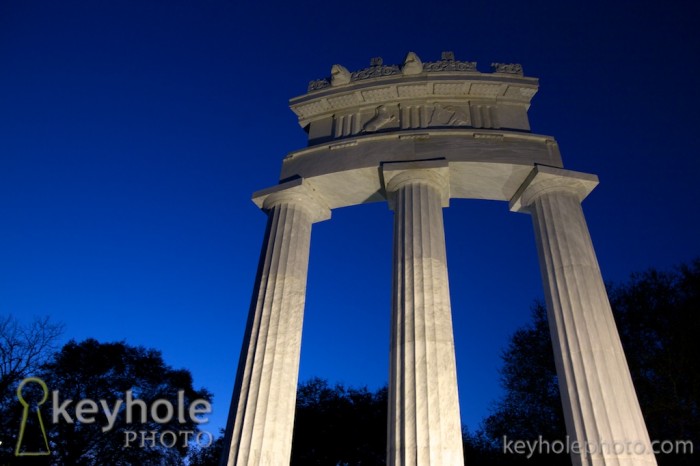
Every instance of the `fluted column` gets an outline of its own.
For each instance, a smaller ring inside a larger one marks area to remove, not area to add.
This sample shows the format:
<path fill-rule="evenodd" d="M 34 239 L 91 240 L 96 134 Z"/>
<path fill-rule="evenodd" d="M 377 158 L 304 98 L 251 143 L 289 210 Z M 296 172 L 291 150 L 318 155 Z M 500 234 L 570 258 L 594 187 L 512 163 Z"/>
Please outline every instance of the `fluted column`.
<path fill-rule="evenodd" d="M 656 465 L 649 438 L 638 402 L 580 202 L 597 185 L 597 176 L 548 167 L 538 166 L 533 170 L 511 202 L 511 209 L 531 213 L 533 222 L 548 312 L 548 316 L 567 430 L 570 438 L 582 447 L 578 453 L 572 449 L 573 465 L 606 466 L 614 465 L 635 466 Z"/>
<path fill-rule="evenodd" d="M 393 296 L 390 359 L 388 437 L 387 466 L 458 466 L 463 464 L 463 455 L 454 345 L 446 257 L 442 207 L 447 205 L 449 198 L 447 163 L 443 161 L 384 164 L 383 171 L 390 206 L 394 211 Z"/>
<path fill-rule="evenodd" d="M 268 214 L 267 235 L 263 247 L 238 370 L 226 434 L 222 466 L 287 466 L 290 460 L 304 308 L 312 223 L 330 218 L 330 210 L 314 196 L 313 190 L 299 179 L 255 194 L 254 199 Z"/>

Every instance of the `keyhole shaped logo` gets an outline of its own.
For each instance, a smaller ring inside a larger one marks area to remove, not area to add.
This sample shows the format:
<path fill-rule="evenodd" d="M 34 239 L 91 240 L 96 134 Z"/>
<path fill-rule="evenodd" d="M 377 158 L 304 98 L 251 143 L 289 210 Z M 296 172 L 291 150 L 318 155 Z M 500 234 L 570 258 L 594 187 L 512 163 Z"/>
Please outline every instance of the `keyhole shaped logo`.
<path fill-rule="evenodd" d="M 48 398 L 48 389 L 46 384 L 42 379 L 35 377 L 29 377 L 22 380 L 17 389 L 17 396 L 19 401 L 23 407 L 23 411 L 19 434 L 15 450 L 15 456 L 47 456 L 51 453 L 40 409 L 40 406 L 45 403 Z M 30 402 L 26 401 L 22 393 L 25 386 L 30 383 L 38 384 L 41 388 L 43 392 L 43 396 L 36 404 L 36 409 L 30 414 Z M 34 429 L 30 428 L 32 438 L 25 442 L 25 430 L 28 424 Z M 43 442 L 39 441 L 39 433 L 36 428 L 37 422 Z M 35 447 L 35 450 L 30 449 Z"/>

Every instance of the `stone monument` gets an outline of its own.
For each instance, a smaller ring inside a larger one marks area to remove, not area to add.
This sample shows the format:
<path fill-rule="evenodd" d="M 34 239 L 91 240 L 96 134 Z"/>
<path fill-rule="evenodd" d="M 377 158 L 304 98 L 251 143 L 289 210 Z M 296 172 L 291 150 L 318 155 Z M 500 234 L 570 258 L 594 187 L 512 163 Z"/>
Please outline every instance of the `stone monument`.
<path fill-rule="evenodd" d="M 442 211 L 452 199 L 485 199 L 509 202 L 510 210 L 532 215 L 567 431 L 572 440 L 583 446 L 571 455 L 574 465 L 656 465 L 580 203 L 598 183 L 596 175 L 564 170 L 556 141 L 552 137 L 531 133 L 528 118 L 529 103 L 538 89 L 538 79 L 524 76 L 521 65 L 494 63 L 490 73 L 479 72 L 474 62 L 459 61 L 448 51 L 438 61 L 424 62 L 414 53 L 408 53 L 402 65 L 384 65 L 381 58 L 372 58 L 370 67 L 353 72 L 334 64 L 329 78 L 310 82 L 307 93 L 289 102 L 308 136 L 308 147 L 288 154 L 283 161 L 279 184 L 253 194 L 253 200 L 269 217 L 229 415 L 222 465 L 233 466 L 288 466 L 290 458 L 311 230 L 311 224 L 329 219 L 333 209 L 365 203 L 386 201 L 394 214 L 393 291 L 390 361 L 387 464 L 391 466 L 462 466 L 463 460 L 458 393 Z"/>

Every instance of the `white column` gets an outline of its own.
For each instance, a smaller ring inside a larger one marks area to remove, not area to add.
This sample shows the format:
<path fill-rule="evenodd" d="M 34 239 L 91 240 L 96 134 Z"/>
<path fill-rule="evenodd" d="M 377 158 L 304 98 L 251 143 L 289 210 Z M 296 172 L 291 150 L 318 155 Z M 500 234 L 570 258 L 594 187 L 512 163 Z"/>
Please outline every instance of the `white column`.
<path fill-rule="evenodd" d="M 567 430 L 571 440 L 590 447 L 592 452 L 587 454 L 584 447 L 579 455 L 572 450 L 573 465 L 607 466 L 611 465 L 638 466 L 656 465 L 649 438 L 632 382 L 580 202 L 597 184 L 596 176 L 548 167 L 538 166 L 533 170 L 511 202 L 511 210 L 529 212 L 532 216 L 547 305 L 551 335 Z"/>
<path fill-rule="evenodd" d="M 266 240 L 263 247 L 238 370 L 226 434 L 224 453 L 221 464 L 228 466 L 289 466 L 290 459 L 299 364 L 302 326 L 312 223 L 330 218 L 330 210 L 314 196 L 313 190 L 299 179 L 255 194 L 254 199 L 269 215 Z"/>
<path fill-rule="evenodd" d="M 431 161 L 384 164 L 383 171 L 390 206 L 394 211 L 393 298 L 389 390 L 388 443 L 387 466 L 459 466 L 463 464 L 463 455 L 455 357 L 442 211 L 449 201 L 448 170 L 446 161 Z"/>

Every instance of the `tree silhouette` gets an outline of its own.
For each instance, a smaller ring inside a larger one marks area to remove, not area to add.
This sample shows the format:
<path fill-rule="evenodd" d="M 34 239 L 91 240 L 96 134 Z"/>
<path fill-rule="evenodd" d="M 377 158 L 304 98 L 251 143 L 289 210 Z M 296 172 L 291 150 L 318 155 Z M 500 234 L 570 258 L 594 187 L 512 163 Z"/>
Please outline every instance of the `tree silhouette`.
<path fill-rule="evenodd" d="M 608 288 L 613 311 L 651 438 L 659 440 L 689 440 L 697 447 L 700 434 L 700 367 L 695 360 L 700 347 L 700 259 L 666 273 L 652 269 L 632 276 L 628 282 Z M 503 454 L 503 437 L 516 440 L 531 440 L 565 441 L 566 435 L 546 311 L 542 303 L 534 303 L 531 322 L 515 332 L 503 353 L 502 382 L 505 392 L 477 432 L 464 432 L 465 465 L 474 466 L 528 466 L 534 464 L 548 466 L 568 466 L 572 463 L 568 454 L 537 454 L 528 459 L 525 455 Z M 298 391 L 291 464 L 295 466 L 385 465 L 387 400 L 385 388 L 373 393 L 365 389 L 346 388 L 342 385 L 330 386 L 326 380 L 315 378 L 299 385 Z M 192 466 L 217 466 L 222 444 L 218 440 L 212 447 L 199 451 L 192 461 Z M 659 466 L 689 466 L 697 463 L 694 454 L 657 454 Z"/>
<path fill-rule="evenodd" d="M 687 264 L 683 264 L 668 272 L 653 269 L 633 275 L 628 284 L 611 288 L 610 295 L 626 355 L 650 436 L 653 440 L 664 441 L 689 440 L 696 446 L 700 446 L 700 369 L 696 359 L 700 348 L 700 257 Z M 698 462 L 692 454 L 657 454 L 659 465 L 690 465 Z"/>
<path fill-rule="evenodd" d="M 373 393 L 364 388 L 347 388 L 340 384 L 330 387 L 327 381 L 319 378 L 313 378 L 298 387 L 291 465 L 296 466 L 365 466 L 384 465 L 386 454 L 387 398 L 387 388 L 380 389 Z"/>
<path fill-rule="evenodd" d="M 52 392 L 56 391 L 60 403 L 73 399 L 66 410 L 68 418 L 56 412 L 58 422 L 48 422 L 46 426 L 52 451 L 51 464 L 56 466 L 139 465 L 182 465 L 190 446 L 181 432 L 199 432 L 198 424 L 190 418 L 188 408 L 193 401 L 200 399 L 210 401 L 211 396 L 205 389 L 193 389 L 191 374 L 186 370 L 175 370 L 165 364 L 160 353 L 156 350 L 130 346 L 122 342 L 101 344 L 92 338 L 79 343 L 72 341 L 67 344 L 43 367 L 40 375 Z M 94 415 L 94 422 L 81 421 L 76 412 L 79 400 L 104 400 L 111 410 L 119 400 L 124 400 L 130 389 L 134 398 L 145 402 L 146 410 L 142 409 L 138 403 L 131 407 L 132 420 L 125 415 L 128 410 L 124 401 L 111 428 L 101 405 Z M 173 414 L 168 420 L 168 407 L 164 401 L 158 403 L 154 412 L 153 406 L 156 400 L 167 400 L 173 407 Z M 178 402 L 185 407 L 183 417 L 178 414 Z M 46 409 L 45 418 L 52 418 L 54 414 L 51 409 Z M 137 432 L 135 439 L 126 444 L 131 432 Z M 146 432 L 145 442 L 141 439 L 140 431 Z M 172 432 L 178 440 L 171 446 L 174 436 L 165 432 Z"/>
<path fill-rule="evenodd" d="M 697 446 L 700 439 L 700 367 L 694 359 L 700 350 L 700 258 L 667 272 L 650 270 L 632 275 L 629 282 L 609 287 L 610 301 L 645 420 L 652 440 L 690 441 Z M 467 449 L 477 456 L 501 450 L 503 436 L 513 439 L 535 440 L 540 436 L 551 441 L 565 439 L 565 432 L 545 308 L 539 303 L 533 307 L 531 324 L 515 332 L 503 354 L 502 383 L 506 393 L 483 423 L 481 432 L 467 436 Z M 695 456 L 688 454 L 663 454 L 656 454 L 659 466 L 695 465 Z M 536 457 L 537 464 L 570 464 L 569 456 L 548 454 Z M 522 457 L 511 455 L 506 464 L 522 464 Z"/>
<path fill-rule="evenodd" d="M 373 466 L 386 464 L 387 387 L 371 392 L 366 388 L 348 388 L 340 384 L 331 387 L 325 379 L 313 378 L 298 385 L 291 459 L 291 466 Z M 194 451 L 190 458 L 190 466 L 218 466 L 222 451 L 222 436 L 209 447 Z"/>
<path fill-rule="evenodd" d="M 542 303 L 535 303 L 532 308 L 532 322 L 514 333 L 502 356 L 504 363 L 501 369 L 501 382 L 505 392 L 503 398 L 497 403 L 493 413 L 485 419 L 482 426 L 483 432 L 467 438 L 467 444 L 478 453 L 495 452 L 503 456 L 503 437 L 515 440 L 536 441 L 541 437 L 551 442 L 565 440 L 566 435 L 558 384 L 545 307 Z M 536 456 L 528 461 L 532 463 L 551 465 L 570 465 L 570 457 L 565 454 L 545 454 Z M 498 460 L 506 464 L 525 464 L 523 456 L 509 455 Z"/>
<path fill-rule="evenodd" d="M 12 316 L 0 317 L 0 464 L 7 464 L 13 458 L 24 407 L 19 402 L 17 395 L 17 387 L 23 379 L 36 374 L 41 366 L 53 353 L 57 347 L 57 341 L 63 330 L 63 325 L 52 322 L 48 317 L 36 318 L 29 324 L 22 325 Z M 37 393 L 37 387 L 29 384 L 23 391 L 28 401 L 40 400 L 44 393 Z M 36 436 L 28 434 L 33 429 L 29 429 L 24 444 L 29 448 L 39 448 Z M 26 459 L 26 465 L 37 461 Z"/>
<path fill-rule="evenodd" d="M 219 435 L 211 444 L 204 447 L 198 447 L 191 450 L 188 459 L 189 466 L 219 466 L 223 449 L 223 445 L 224 433 L 222 428 Z"/>

